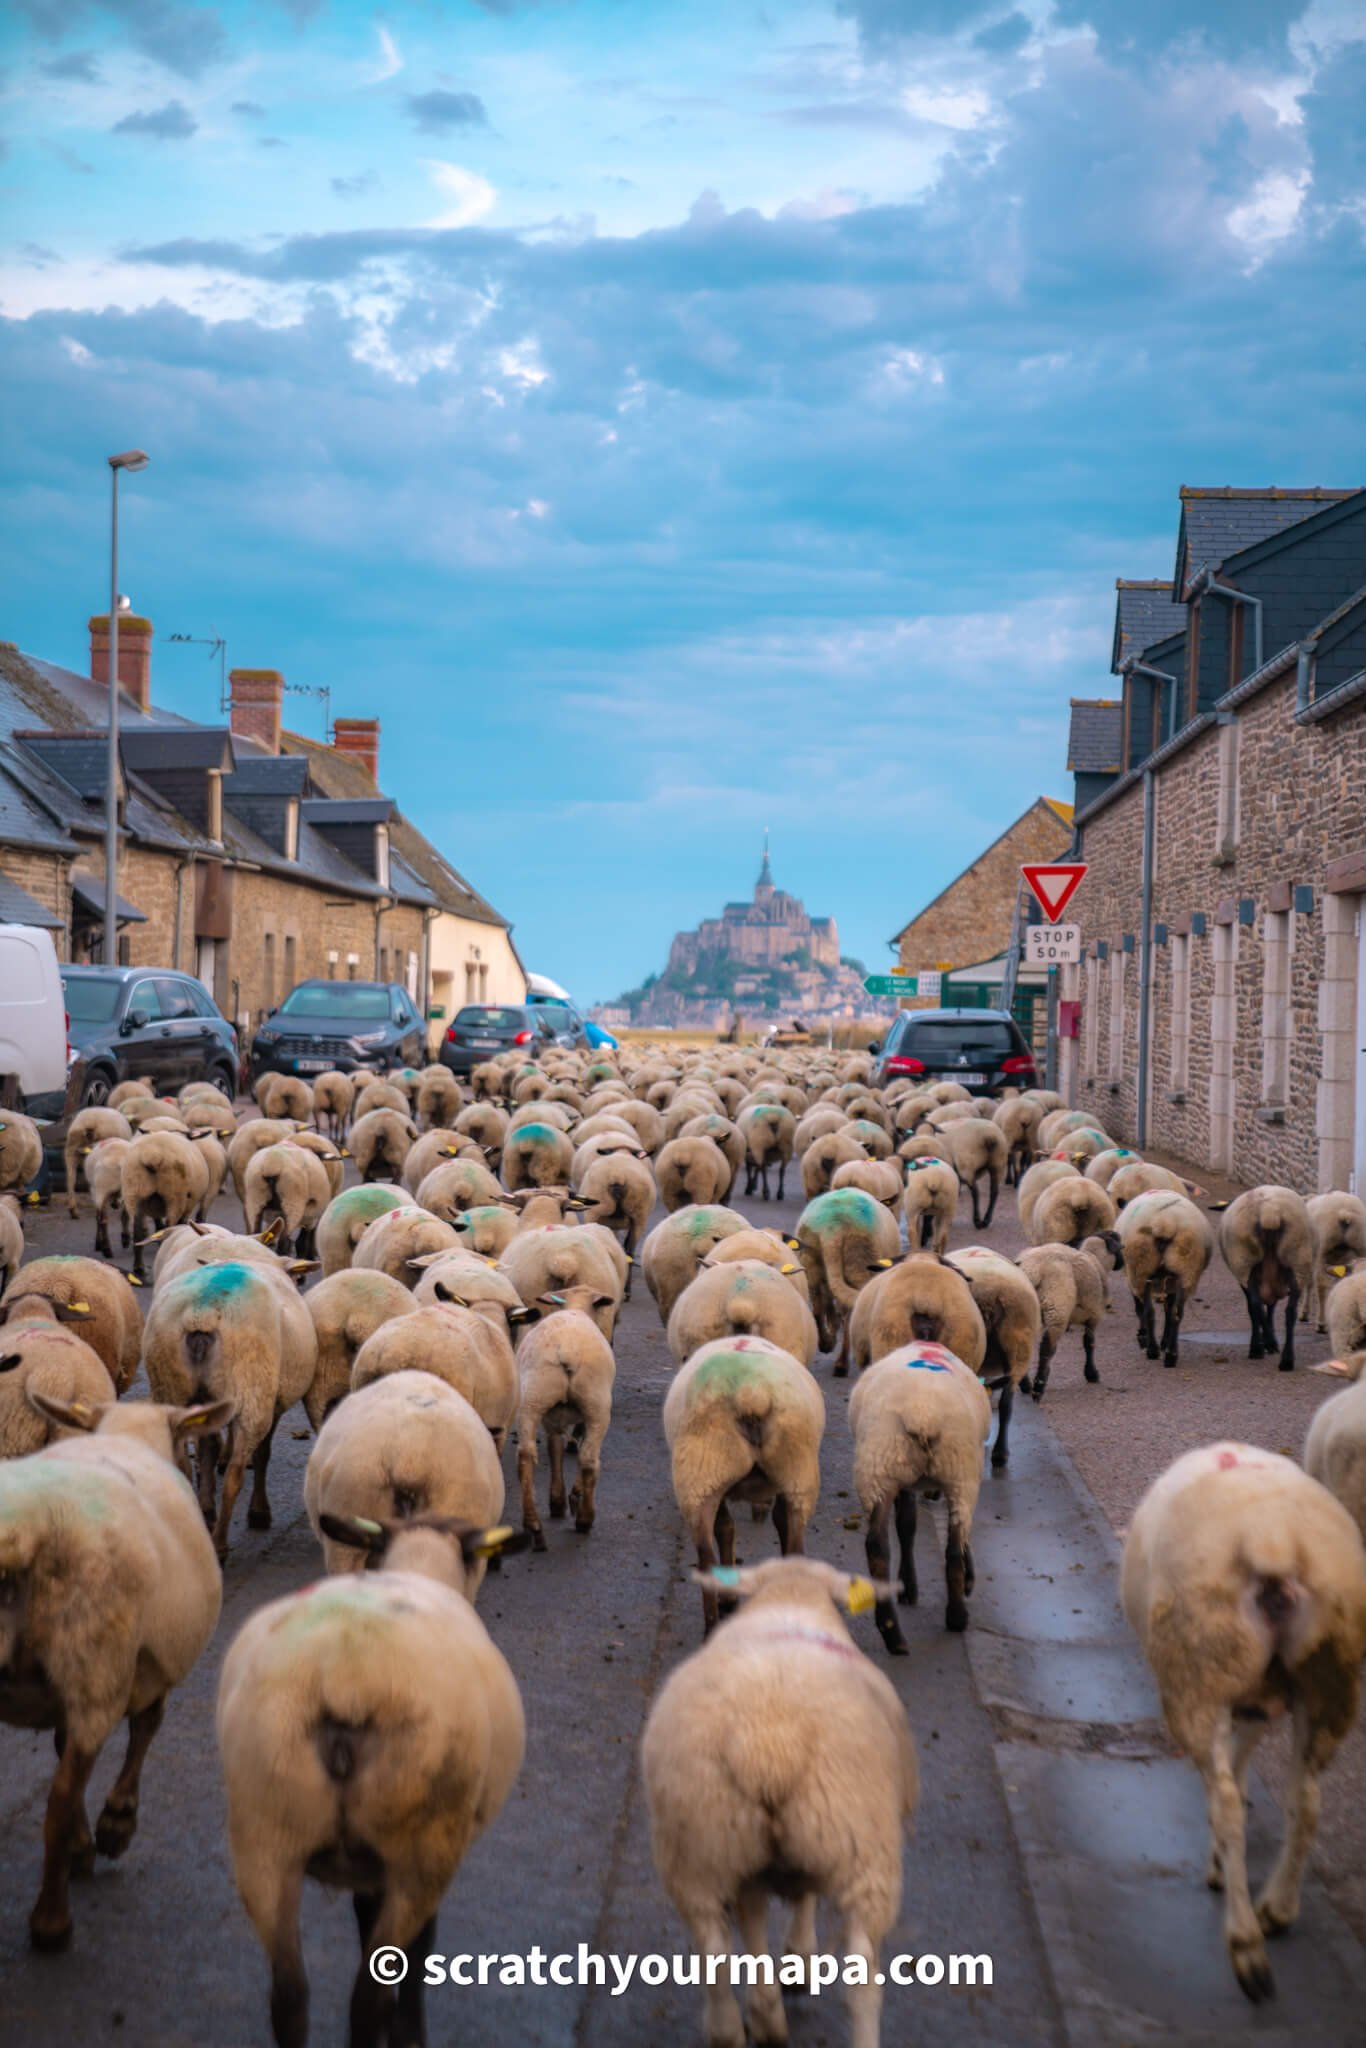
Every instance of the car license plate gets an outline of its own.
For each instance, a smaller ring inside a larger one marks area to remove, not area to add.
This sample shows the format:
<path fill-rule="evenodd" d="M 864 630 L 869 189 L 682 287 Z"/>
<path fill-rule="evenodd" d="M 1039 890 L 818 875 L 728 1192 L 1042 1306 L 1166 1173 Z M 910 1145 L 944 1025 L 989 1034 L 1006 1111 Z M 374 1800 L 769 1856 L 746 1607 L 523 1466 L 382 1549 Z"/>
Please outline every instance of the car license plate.
<path fill-rule="evenodd" d="M 471 1037 L 467 1042 L 471 1048 L 496 1048 L 500 1043 L 499 1039 L 486 1037 Z"/>
<path fill-rule="evenodd" d="M 968 1072 L 952 1071 L 946 1077 L 965 1085 L 985 1085 L 987 1076 L 982 1072 Z"/>
<path fill-rule="evenodd" d="M 294 1061 L 295 1069 L 297 1073 L 328 1071 L 328 1062 L 322 1059 L 301 1058 Z"/>

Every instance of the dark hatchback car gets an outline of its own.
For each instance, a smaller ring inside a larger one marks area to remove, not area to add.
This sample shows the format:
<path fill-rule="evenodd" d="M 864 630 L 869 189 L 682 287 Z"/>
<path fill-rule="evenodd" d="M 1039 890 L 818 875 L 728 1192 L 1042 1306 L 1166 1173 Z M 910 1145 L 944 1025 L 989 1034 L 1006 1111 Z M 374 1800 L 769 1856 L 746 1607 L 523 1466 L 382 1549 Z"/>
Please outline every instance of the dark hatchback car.
<path fill-rule="evenodd" d="M 426 1064 L 425 1026 L 408 992 L 399 983 L 306 981 L 295 987 L 276 1011 L 259 1026 L 252 1041 L 251 1060 L 253 1080 L 268 1072 L 306 1076 L 330 1070 L 372 1072 Z"/>
<path fill-rule="evenodd" d="M 518 1005 L 467 1005 L 459 1011 L 446 1032 L 440 1051 L 440 1062 L 456 1075 L 467 1076 L 476 1065 L 514 1048 L 526 1049 L 528 1056 L 552 1046 L 586 1049 L 590 1043 L 581 1018 L 570 1005 L 540 999 L 534 1003 Z"/>
<path fill-rule="evenodd" d="M 239 1055 L 236 1032 L 200 981 L 179 972 L 141 968 L 67 965 L 61 970 L 71 1050 L 85 1065 L 81 1106 L 103 1104 L 116 1085 L 128 1079 L 147 1080 L 159 1094 L 173 1093 L 191 1081 L 208 1080 L 233 1099 L 239 1089 Z"/>
<path fill-rule="evenodd" d="M 1007 1012 L 975 1008 L 901 1011 L 881 1045 L 872 1083 L 879 1088 L 900 1077 L 930 1082 L 952 1080 L 981 1095 L 1004 1086 L 1027 1088 L 1037 1084 L 1035 1060 L 1019 1026 Z"/>

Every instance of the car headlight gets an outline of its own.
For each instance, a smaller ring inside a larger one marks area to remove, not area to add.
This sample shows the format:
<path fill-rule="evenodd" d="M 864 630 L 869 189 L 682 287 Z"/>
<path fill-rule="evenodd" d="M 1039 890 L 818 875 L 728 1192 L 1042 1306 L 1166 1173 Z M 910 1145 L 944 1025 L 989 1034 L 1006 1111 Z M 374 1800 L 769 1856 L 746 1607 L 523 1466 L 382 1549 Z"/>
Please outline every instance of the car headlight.
<path fill-rule="evenodd" d="M 272 1045 L 277 1042 L 280 1034 L 277 1030 L 263 1028 L 257 1031 L 255 1042 L 259 1045 Z"/>
<path fill-rule="evenodd" d="M 378 1045 L 384 1042 L 389 1034 L 384 1029 L 368 1033 L 352 1035 L 351 1043 L 357 1050 Z"/>

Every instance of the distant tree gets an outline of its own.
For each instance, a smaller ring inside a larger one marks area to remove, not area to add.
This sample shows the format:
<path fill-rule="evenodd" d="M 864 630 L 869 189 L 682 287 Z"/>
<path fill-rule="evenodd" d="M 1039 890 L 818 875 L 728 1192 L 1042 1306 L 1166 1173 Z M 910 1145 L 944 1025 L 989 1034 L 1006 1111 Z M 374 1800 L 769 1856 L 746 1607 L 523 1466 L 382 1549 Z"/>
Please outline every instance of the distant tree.
<path fill-rule="evenodd" d="M 840 965 L 854 971 L 861 977 L 865 976 L 867 972 L 865 964 L 862 960 L 852 956 L 840 956 Z"/>

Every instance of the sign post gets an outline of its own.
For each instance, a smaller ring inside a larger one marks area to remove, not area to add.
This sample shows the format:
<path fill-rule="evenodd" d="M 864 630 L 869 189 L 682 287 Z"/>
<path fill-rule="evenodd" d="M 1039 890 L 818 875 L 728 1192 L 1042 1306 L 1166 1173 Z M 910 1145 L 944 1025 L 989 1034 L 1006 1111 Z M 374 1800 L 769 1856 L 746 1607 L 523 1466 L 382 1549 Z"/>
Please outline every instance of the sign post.
<path fill-rule="evenodd" d="M 1078 964 L 1081 957 L 1081 926 L 1060 923 L 1063 913 L 1088 870 L 1086 862 L 1022 863 L 1022 879 L 1040 906 L 1048 923 L 1027 926 L 1023 951 L 1027 963 L 1047 968 L 1045 1086 L 1055 1089 L 1058 1073 L 1059 968 Z"/>

